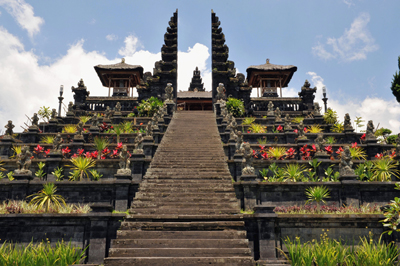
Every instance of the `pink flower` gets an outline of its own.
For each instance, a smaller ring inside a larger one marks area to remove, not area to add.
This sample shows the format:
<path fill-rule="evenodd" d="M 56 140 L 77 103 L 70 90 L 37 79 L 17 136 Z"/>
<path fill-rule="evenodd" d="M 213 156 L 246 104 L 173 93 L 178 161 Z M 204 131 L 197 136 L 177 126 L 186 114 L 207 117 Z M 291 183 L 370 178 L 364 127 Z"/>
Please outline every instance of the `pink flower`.
<path fill-rule="evenodd" d="M 101 159 L 106 159 L 106 157 L 105 156 L 101 156 Z"/>
<path fill-rule="evenodd" d="M 46 149 L 48 150 L 45 150 L 45 154 L 48 155 L 49 154 L 51 150 L 50 149 Z"/>
<path fill-rule="evenodd" d="M 282 131 L 283 129 L 283 128 L 280 124 L 277 128 L 277 131 Z"/>
<path fill-rule="evenodd" d="M 91 153 L 92 158 L 97 158 L 98 156 L 98 151 L 95 151 Z"/>
<path fill-rule="evenodd" d="M 366 136 L 365 132 L 361 137 L 360 139 L 363 140 L 365 140 Z"/>
<path fill-rule="evenodd" d="M 297 135 L 298 131 L 297 128 L 296 130 L 295 128 L 294 133 L 296 133 Z"/>
<path fill-rule="evenodd" d="M 326 146 L 325 149 L 328 154 L 332 154 L 333 150 L 332 151 L 332 146 L 328 145 L 330 146 Z"/>
<path fill-rule="evenodd" d="M 384 158 L 383 157 L 383 154 L 381 153 L 377 153 L 375 156 L 375 158 L 380 159 Z"/>
<path fill-rule="evenodd" d="M 344 151 L 342 147 L 339 147 L 337 151 L 335 152 L 338 154 L 342 154 L 340 153 Z"/>
<path fill-rule="evenodd" d="M 79 156 L 77 154 L 73 154 L 71 157 L 72 158 L 77 158 Z"/>
<path fill-rule="evenodd" d="M 121 141 L 119 144 L 118 142 L 116 149 L 121 149 L 123 145 Z"/>
<path fill-rule="evenodd" d="M 78 149 L 77 151 L 79 156 L 80 156 L 84 153 L 84 149 Z"/>
<path fill-rule="evenodd" d="M 304 133 L 307 133 L 308 131 L 306 127 L 304 127 Z"/>
<path fill-rule="evenodd" d="M 111 157 L 112 156 L 113 157 L 117 157 L 118 155 L 118 150 L 113 150 Z"/>
<path fill-rule="evenodd" d="M 354 144 L 353 142 L 351 148 L 358 148 L 357 145 L 356 141 Z"/>
<path fill-rule="evenodd" d="M 69 148 L 69 147 L 64 148 L 66 149 L 62 149 L 62 154 L 65 155 L 69 154 L 71 151 Z"/>
<path fill-rule="evenodd" d="M 85 155 L 86 158 L 92 158 L 92 154 L 90 152 L 86 152 Z"/>
<path fill-rule="evenodd" d="M 34 148 L 34 153 L 38 154 L 44 150 L 45 149 L 41 146 L 39 145 L 38 144 L 36 148 Z"/>

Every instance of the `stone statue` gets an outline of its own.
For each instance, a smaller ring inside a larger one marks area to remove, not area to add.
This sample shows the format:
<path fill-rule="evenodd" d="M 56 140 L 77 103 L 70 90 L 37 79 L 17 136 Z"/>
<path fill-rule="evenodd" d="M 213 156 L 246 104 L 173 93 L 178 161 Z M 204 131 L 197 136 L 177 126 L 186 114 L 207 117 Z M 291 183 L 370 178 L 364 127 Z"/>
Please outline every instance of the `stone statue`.
<path fill-rule="evenodd" d="M 57 133 L 57 134 L 53 141 L 53 152 L 57 152 L 57 153 L 61 151 L 61 148 L 63 140 L 60 133 Z"/>
<path fill-rule="evenodd" d="M 346 113 L 344 119 L 344 130 L 345 132 L 354 131 L 354 130 L 351 124 L 351 120 L 349 115 L 350 114 Z"/>
<path fill-rule="evenodd" d="M 319 116 L 321 115 L 320 110 L 321 112 L 321 107 L 320 107 L 318 102 L 315 102 L 314 105 L 314 112 L 313 110 L 314 116 Z"/>
<path fill-rule="evenodd" d="M 172 83 L 167 83 L 167 87 L 165 89 L 165 102 L 168 103 L 174 103 L 173 96 L 173 90 Z"/>
<path fill-rule="evenodd" d="M 271 100 L 270 102 L 269 100 L 268 106 L 268 110 L 267 115 L 272 116 L 274 115 L 274 111 L 273 109 L 274 105 Z"/>
<path fill-rule="evenodd" d="M 369 120 L 367 124 L 366 133 L 366 139 L 376 139 L 375 136 L 373 121 L 371 120 Z"/>
<path fill-rule="evenodd" d="M 303 121 L 301 121 L 298 126 L 298 139 L 307 139 L 307 138 L 304 134 L 304 126 Z"/>
<path fill-rule="evenodd" d="M 17 155 L 17 161 L 16 163 L 18 167 L 18 169 L 14 171 L 17 175 L 18 174 L 32 175 L 32 173 L 29 169 L 29 168 L 31 164 L 31 157 L 32 155 L 30 151 L 28 146 L 23 146 L 21 149 L 21 153 Z"/>
<path fill-rule="evenodd" d="M 285 131 L 289 131 L 292 130 L 291 123 L 290 115 L 288 114 L 287 113 L 284 119 L 285 124 L 284 125 L 284 129 Z"/>
<path fill-rule="evenodd" d="M 227 129 L 230 129 L 231 131 L 232 133 L 232 131 L 236 132 L 237 130 L 237 124 L 236 120 L 234 116 L 230 115 L 230 119 L 229 123 L 227 127 Z"/>
<path fill-rule="evenodd" d="M 71 100 L 68 105 L 68 113 L 73 112 L 73 103 Z"/>
<path fill-rule="evenodd" d="M 326 153 L 324 149 L 324 146 L 326 142 L 323 138 L 323 134 L 318 134 L 316 139 L 315 140 L 316 153 Z"/>
<path fill-rule="evenodd" d="M 110 119 L 113 113 L 113 111 L 111 110 L 109 106 L 107 106 L 105 111 L 105 115 L 106 119 Z"/>
<path fill-rule="evenodd" d="M 154 113 L 154 114 L 151 121 L 151 126 L 152 130 L 159 130 L 158 123 L 158 118 L 157 113 Z"/>
<path fill-rule="evenodd" d="M 153 137 L 152 124 L 152 123 L 153 122 L 149 121 L 146 127 L 146 137 Z"/>
<path fill-rule="evenodd" d="M 77 128 L 76 135 L 79 136 L 83 137 L 83 131 L 84 125 L 82 121 L 81 121 L 77 124 Z"/>
<path fill-rule="evenodd" d="M 354 175 L 355 174 L 353 169 L 352 168 L 353 163 L 352 160 L 351 152 L 349 148 L 349 146 L 345 146 L 344 149 L 344 150 L 341 154 L 341 160 L 339 164 L 339 171 L 341 176 L 343 176 Z"/>
<path fill-rule="evenodd" d="M 121 112 L 121 106 L 120 102 L 117 102 L 116 106 L 115 107 L 115 111 L 117 112 Z"/>
<path fill-rule="evenodd" d="M 54 120 L 56 119 L 57 113 L 56 109 L 53 108 L 52 111 L 51 115 L 51 119 Z"/>
<path fill-rule="evenodd" d="M 83 79 L 81 78 L 79 82 L 77 83 L 78 87 L 85 87 Z"/>
<path fill-rule="evenodd" d="M 279 108 L 280 107 L 277 107 L 274 112 L 275 116 L 275 121 L 277 122 L 281 122 L 282 120 L 281 116 L 282 114 L 282 113 Z"/>
<path fill-rule="evenodd" d="M 217 103 L 220 103 L 220 101 L 224 101 L 225 97 L 225 88 L 223 83 L 219 83 L 218 87 L 216 89 L 217 93 L 216 97 L 217 99 Z"/>
<path fill-rule="evenodd" d="M 117 170 L 117 174 L 130 175 L 131 175 L 130 162 L 130 155 L 127 149 L 127 146 L 125 145 L 124 144 L 119 155 L 120 159 L 119 165 L 120 169 Z"/>
<path fill-rule="evenodd" d="M 134 153 L 139 153 L 137 154 L 143 153 L 143 138 L 142 133 L 139 132 L 134 141 Z"/>
<path fill-rule="evenodd" d="M 38 127 L 38 123 L 39 119 L 37 113 L 34 113 L 33 117 L 31 118 L 32 124 L 32 126 L 34 126 Z"/>
<path fill-rule="evenodd" d="M 243 164 L 242 175 L 254 175 L 255 173 L 254 167 L 252 167 L 253 155 L 253 151 L 249 143 L 245 142 L 247 143 L 243 143 L 242 148 L 243 155 L 244 159 L 243 160 Z"/>
<path fill-rule="evenodd" d="M 242 151 L 243 137 L 241 130 L 237 132 L 236 145 L 236 149 L 235 153 L 239 154 L 240 153 L 241 155 Z"/>
<path fill-rule="evenodd" d="M 13 129 L 15 126 L 13 125 L 11 120 L 9 120 L 7 124 L 8 125 L 5 125 L 6 130 L 5 135 L 11 136 L 12 138 L 13 133 Z"/>
<path fill-rule="evenodd" d="M 97 113 L 94 113 L 91 119 L 92 123 L 93 128 L 94 127 L 98 127 L 98 118 Z"/>

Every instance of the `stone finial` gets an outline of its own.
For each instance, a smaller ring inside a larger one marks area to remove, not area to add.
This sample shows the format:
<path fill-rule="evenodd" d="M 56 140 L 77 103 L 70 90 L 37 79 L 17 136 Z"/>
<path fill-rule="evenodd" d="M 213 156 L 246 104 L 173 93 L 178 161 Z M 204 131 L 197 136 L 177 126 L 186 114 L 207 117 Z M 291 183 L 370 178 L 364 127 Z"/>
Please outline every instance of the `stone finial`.
<path fill-rule="evenodd" d="M 121 63 L 125 63 L 125 58 L 122 58 L 121 61 Z"/>
<path fill-rule="evenodd" d="M 344 119 L 344 132 L 353 132 L 354 130 L 351 124 L 351 122 L 350 115 L 347 113 L 346 112 Z"/>
<path fill-rule="evenodd" d="M 12 138 L 13 132 L 13 128 L 16 127 L 12 124 L 12 120 L 9 120 L 7 124 L 8 125 L 5 125 L 6 130 L 5 135 L 11 136 Z"/>
<path fill-rule="evenodd" d="M 130 162 L 130 155 L 127 148 L 127 145 L 123 145 L 123 146 L 119 155 L 120 159 L 119 164 L 120 169 L 117 170 L 117 174 L 127 175 L 131 175 Z"/>
<path fill-rule="evenodd" d="M 53 152 L 59 153 L 60 151 L 61 153 L 61 148 L 63 140 L 60 133 L 57 133 L 57 134 L 53 141 Z"/>
<path fill-rule="evenodd" d="M 353 175 L 355 174 L 353 169 L 352 168 L 353 163 L 352 160 L 351 152 L 349 148 L 349 146 L 345 146 L 344 149 L 344 150 L 341 154 L 341 160 L 339 164 L 339 171 L 341 176 L 346 176 Z"/>
<path fill-rule="evenodd" d="M 85 87 L 85 85 L 83 79 L 81 78 L 77 85 L 79 85 L 77 86 L 81 88 Z"/>
<path fill-rule="evenodd" d="M 167 85 L 165 89 L 165 102 L 168 103 L 174 103 L 173 96 L 173 90 L 174 90 L 172 86 L 172 83 L 167 83 Z"/>
<path fill-rule="evenodd" d="M 266 64 L 270 64 L 270 59 L 268 57 L 266 60 Z"/>
<path fill-rule="evenodd" d="M 17 156 L 17 162 L 16 162 L 18 169 L 17 168 L 14 172 L 17 174 L 30 175 L 32 175 L 32 173 L 29 169 L 31 164 L 31 157 L 32 155 L 30 151 L 28 146 L 23 146 L 21 149 L 21 154 L 20 152 Z"/>
<path fill-rule="evenodd" d="M 254 175 L 255 173 L 254 167 L 252 167 L 253 155 L 253 151 L 249 143 L 248 144 L 247 142 L 242 144 L 243 162 L 242 176 L 243 175 Z"/>
<path fill-rule="evenodd" d="M 51 119 L 56 119 L 57 113 L 56 109 L 54 108 L 53 107 L 51 114 Z"/>

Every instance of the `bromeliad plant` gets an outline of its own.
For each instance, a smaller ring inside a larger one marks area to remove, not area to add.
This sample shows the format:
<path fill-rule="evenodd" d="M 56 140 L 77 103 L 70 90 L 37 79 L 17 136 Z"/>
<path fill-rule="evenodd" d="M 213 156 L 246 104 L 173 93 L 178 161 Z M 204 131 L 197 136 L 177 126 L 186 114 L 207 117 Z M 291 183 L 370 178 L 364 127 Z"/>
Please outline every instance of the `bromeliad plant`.
<path fill-rule="evenodd" d="M 32 197 L 30 204 L 35 206 L 39 208 L 45 207 L 47 213 L 51 207 L 58 209 L 61 207 L 61 204 L 66 205 L 64 198 L 56 193 L 57 189 L 54 183 L 45 183 L 42 190 L 32 195 L 28 196 L 28 198 Z"/>
<path fill-rule="evenodd" d="M 259 124 L 254 123 L 250 125 L 249 130 L 252 133 L 265 133 L 265 127 Z"/>
<path fill-rule="evenodd" d="M 282 160 L 285 155 L 286 155 L 287 149 L 284 147 L 269 147 L 267 151 L 266 152 L 268 156 L 268 158 L 276 160 Z"/>
<path fill-rule="evenodd" d="M 305 166 L 304 165 L 294 164 L 287 164 L 285 168 L 283 168 L 282 175 L 286 180 L 289 180 L 295 182 L 299 182 L 303 180 L 304 178 L 304 173 L 306 170 Z"/>
<path fill-rule="evenodd" d="M 71 172 L 69 179 L 72 181 L 82 180 L 85 176 L 89 178 L 88 171 L 89 169 L 94 167 L 95 165 L 95 161 L 91 158 L 84 157 L 80 156 L 73 158 L 70 160 L 74 167 L 72 168 L 73 172 Z"/>
<path fill-rule="evenodd" d="M 335 133 L 343 133 L 344 129 L 344 126 L 342 122 L 337 122 L 332 126 L 331 131 Z"/>
<path fill-rule="evenodd" d="M 319 133 L 323 132 L 323 129 L 318 125 L 312 125 L 308 127 L 307 128 L 308 133 Z"/>
<path fill-rule="evenodd" d="M 47 136 L 43 136 L 41 139 L 41 142 L 45 144 L 52 144 L 55 138 L 55 136 L 51 135 L 45 135 Z"/>
<path fill-rule="evenodd" d="M 77 126 L 72 124 L 68 124 L 70 125 L 65 125 L 63 129 L 62 128 L 62 133 L 67 133 L 72 134 L 76 133 L 77 129 Z"/>
<path fill-rule="evenodd" d="M 399 175 L 400 171 L 397 169 L 399 163 L 388 156 L 386 156 L 382 158 L 377 160 L 372 161 L 373 166 L 372 167 L 371 172 L 372 170 L 372 176 L 370 180 L 371 181 L 391 181 L 391 176 L 396 176 L 394 177 L 400 178 Z"/>
<path fill-rule="evenodd" d="M 314 187 L 310 187 L 305 190 L 305 193 L 308 199 L 306 202 L 306 204 L 312 202 L 316 202 L 317 208 L 317 212 L 320 212 L 320 202 L 326 203 L 325 199 L 328 198 L 330 198 L 330 193 L 328 188 L 324 186 L 318 186 Z"/>
<path fill-rule="evenodd" d="M 336 111 L 334 111 L 330 108 L 328 108 L 326 113 L 323 115 L 324 121 L 328 124 L 335 124 L 338 120 L 338 116 Z"/>

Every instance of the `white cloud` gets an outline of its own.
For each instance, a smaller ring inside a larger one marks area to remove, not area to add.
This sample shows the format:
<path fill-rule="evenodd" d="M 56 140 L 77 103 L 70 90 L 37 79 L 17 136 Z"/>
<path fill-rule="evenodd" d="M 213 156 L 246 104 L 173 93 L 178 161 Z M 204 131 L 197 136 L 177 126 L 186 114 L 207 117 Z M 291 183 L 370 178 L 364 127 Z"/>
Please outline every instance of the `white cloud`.
<path fill-rule="evenodd" d="M 345 113 L 349 113 L 353 122 L 356 117 L 362 117 L 366 122 L 369 120 L 373 120 L 375 128 L 376 126 L 383 127 L 391 129 L 395 135 L 400 132 L 400 110 L 400 106 L 395 99 L 389 101 L 376 97 L 367 97 L 361 100 L 355 99 L 341 99 L 331 90 L 327 90 L 327 96 L 328 100 L 327 105 L 338 113 L 340 121 L 343 122 Z M 311 81 L 312 87 L 317 87 L 317 93 L 316 91 L 315 101 L 318 101 L 322 108 L 324 105 L 322 99 L 322 87 L 325 86 L 323 78 L 319 76 L 314 72 L 307 72 L 307 74 L 311 76 Z"/>
<path fill-rule="evenodd" d="M 86 51 L 83 47 L 85 41 L 81 40 L 70 46 L 65 55 L 48 65 L 38 65 L 40 57 L 34 53 L 34 49 L 27 52 L 19 39 L 0 26 L 0 82 L 0 125 L 2 129 L 8 120 L 12 120 L 16 126 L 15 131 L 22 132 L 20 126 L 27 121 L 25 114 L 30 117 L 42 106 L 47 106 L 58 109 L 59 85 L 64 85 L 64 102 L 67 106 L 69 101 L 73 101 L 73 94 L 70 88 L 75 85 L 82 77 L 89 91 L 91 96 L 104 96 L 108 95 L 108 89 L 102 86 L 93 66 L 100 64 L 112 64 L 120 62 L 120 57 L 110 60 L 103 54 L 96 51 Z M 194 69 L 197 65 L 202 72 L 203 80 L 207 89 L 211 90 L 211 77 L 210 70 L 206 68 L 206 61 L 209 57 L 208 47 L 201 44 L 196 44 L 186 52 L 179 52 L 179 66 L 178 73 L 179 81 L 182 85 L 182 90 L 187 90 Z M 136 51 L 125 57 L 127 64 L 141 65 L 145 71 L 152 72 L 155 62 L 161 60 L 161 52 L 154 54 L 145 50 Z"/>
<path fill-rule="evenodd" d="M 117 52 L 122 56 L 131 56 L 135 53 L 137 48 L 141 48 L 142 46 L 139 41 L 138 38 L 133 35 L 129 35 L 131 36 L 126 37 L 124 41 L 125 45 L 126 46 L 122 48 Z"/>
<path fill-rule="evenodd" d="M 349 7 L 353 6 L 354 5 L 353 0 L 343 0 L 343 4 L 344 3 Z"/>
<path fill-rule="evenodd" d="M 344 33 L 341 37 L 337 38 L 328 38 L 325 45 L 318 42 L 317 46 L 312 47 L 312 52 L 317 56 L 325 60 L 336 58 L 343 61 L 349 61 L 362 60 L 367 58 L 367 54 L 371 52 L 376 51 L 379 47 L 375 43 L 374 39 L 367 28 L 367 24 L 370 22 L 370 17 L 368 13 L 362 13 L 354 20 L 350 27 L 350 29 L 346 29 Z M 324 47 L 326 46 L 330 47 L 327 49 Z"/>
<path fill-rule="evenodd" d="M 41 17 L 38 17 L 34 15 L 33 7 L 25 2 L 24 0 L 0 0 L 0 5 L 4 7 L 7 11 L 18 23 L 23 29 L 27 30 L 30 37 L 32 37 L 40 31 L 40 28 L 44 21 Z"/>
<path fill-rule="evenodd" d="M 118 37 L 117 36 L 113 34 L 108 34 L 110 35 L 106 35 L 106 39 L 110 41 L 113 41 L 118 39 Z"/>

